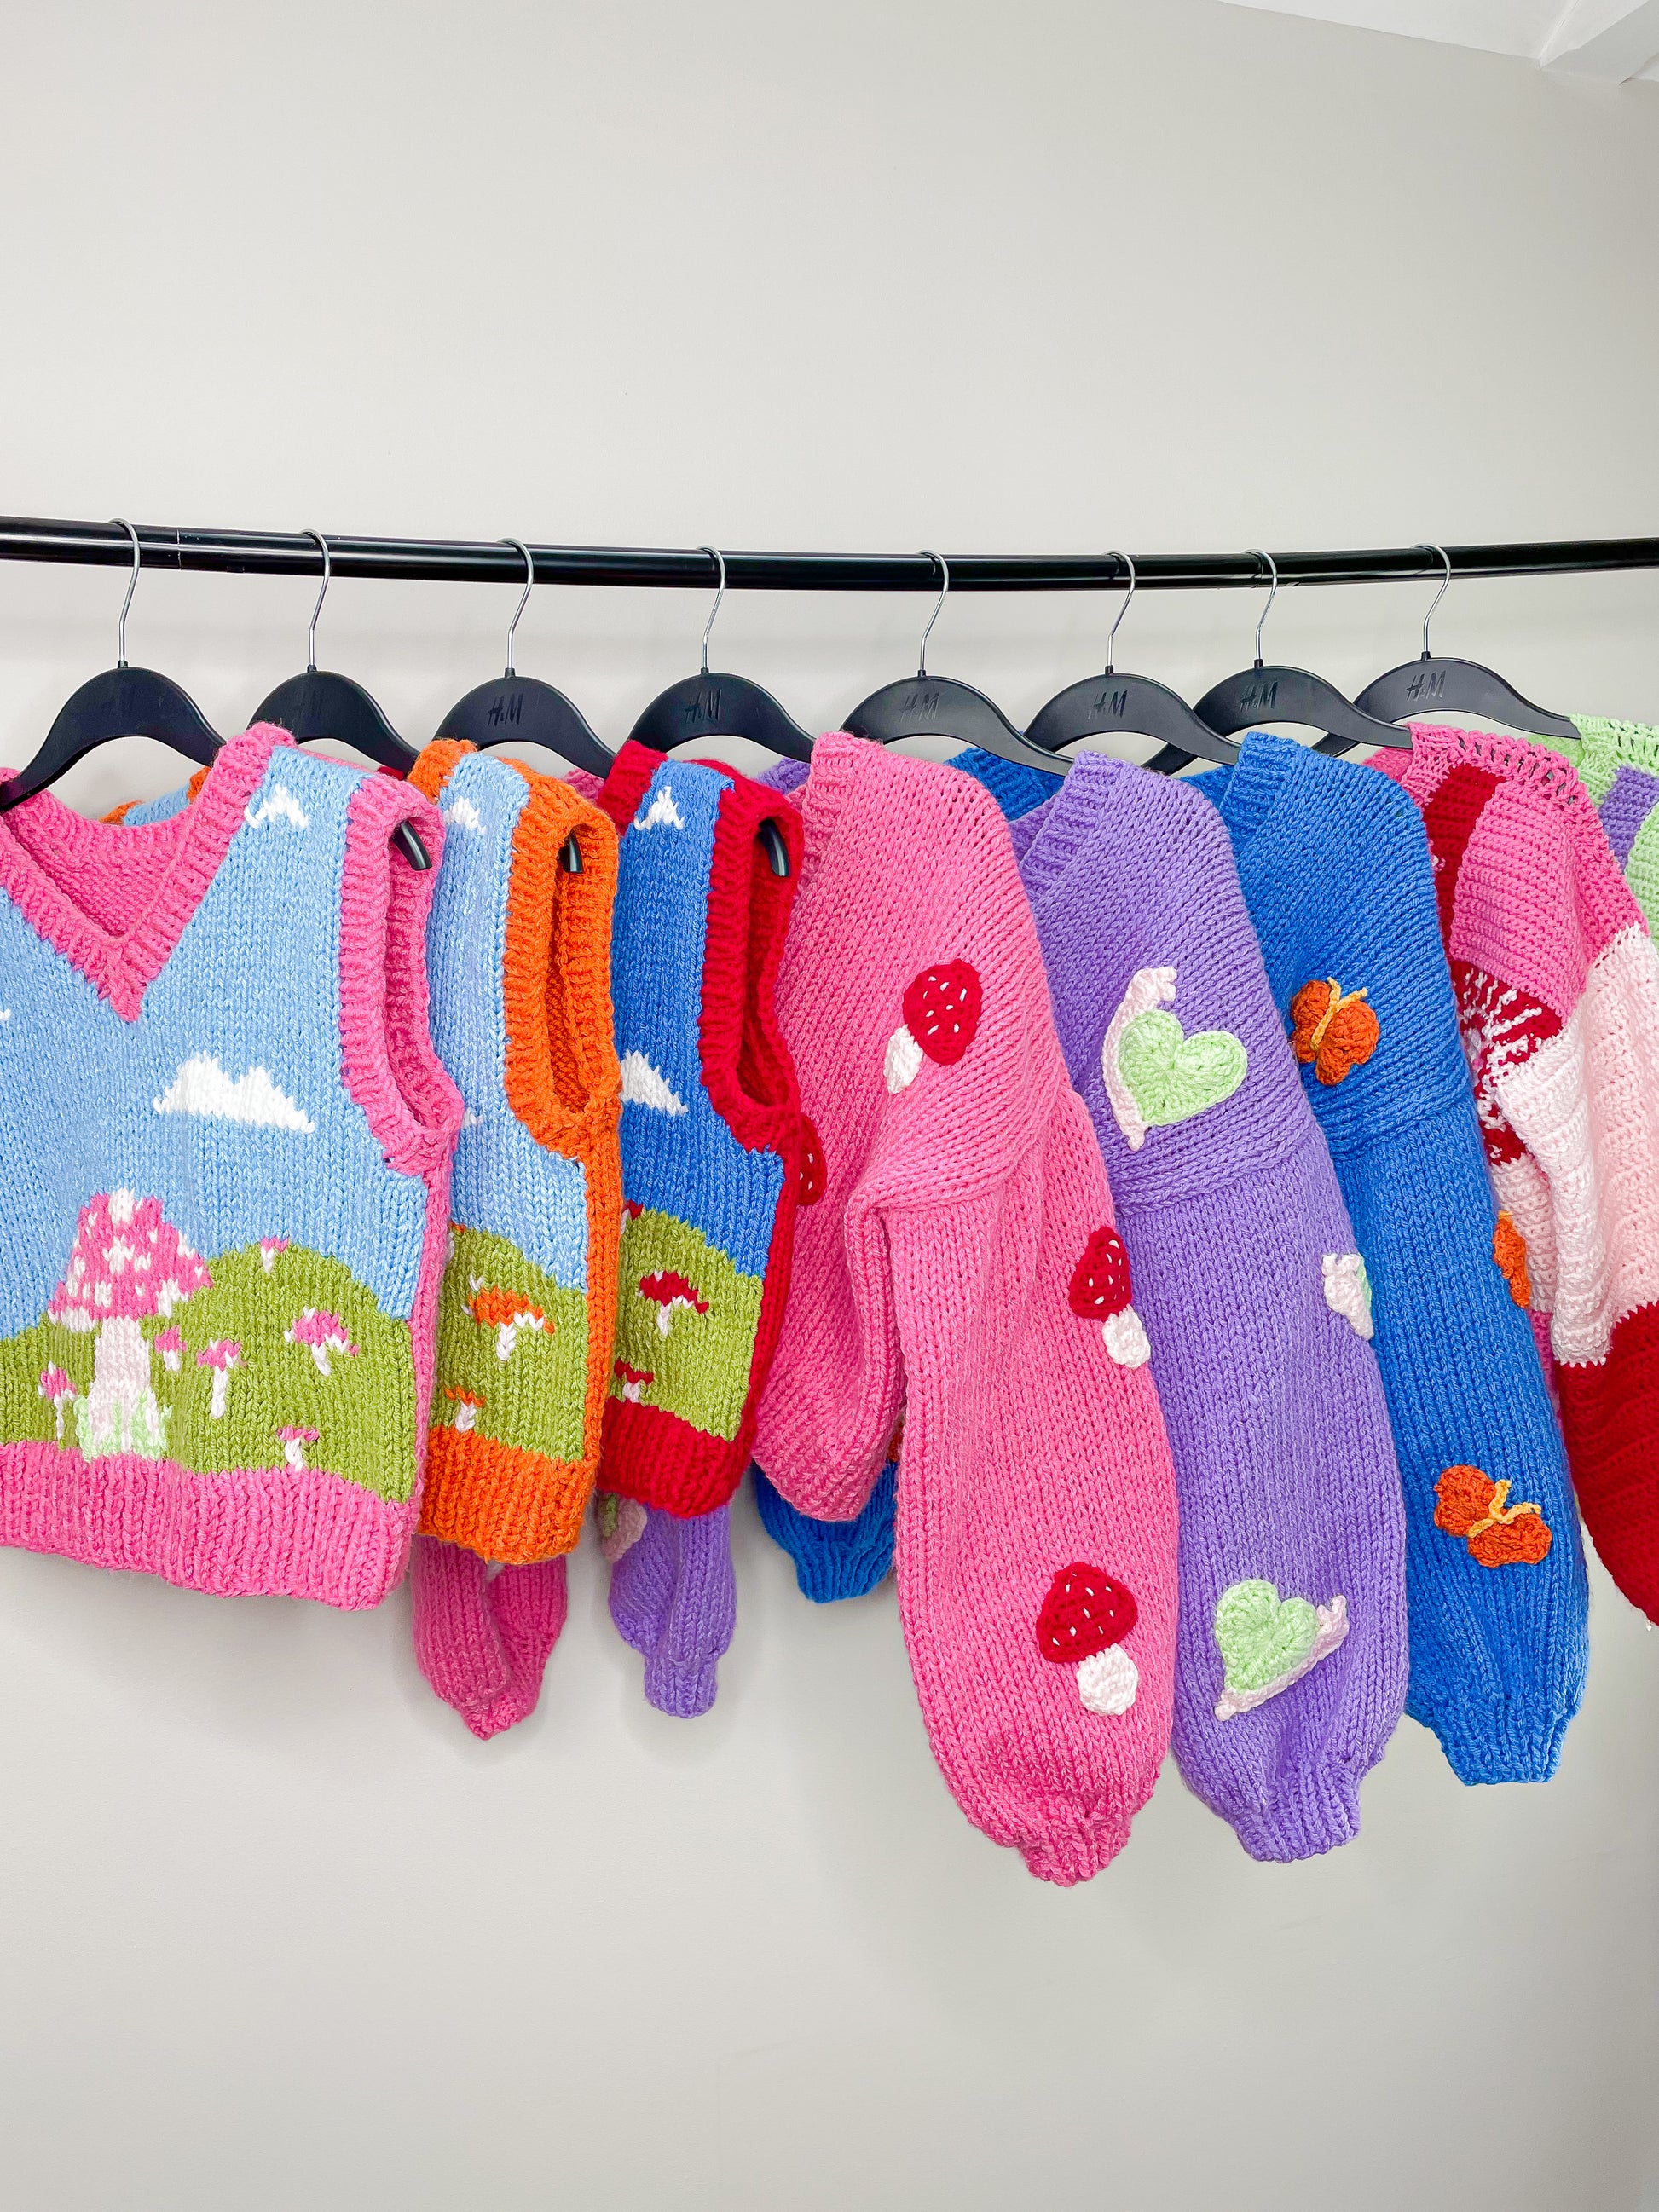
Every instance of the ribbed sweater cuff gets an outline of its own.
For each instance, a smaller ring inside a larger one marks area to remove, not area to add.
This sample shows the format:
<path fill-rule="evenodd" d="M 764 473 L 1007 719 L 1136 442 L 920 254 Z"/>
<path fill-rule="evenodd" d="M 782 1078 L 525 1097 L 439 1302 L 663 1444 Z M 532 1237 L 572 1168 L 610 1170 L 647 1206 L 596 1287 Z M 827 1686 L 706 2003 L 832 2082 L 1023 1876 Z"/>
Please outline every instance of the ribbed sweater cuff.
<path fill-rule="evenodd" d="M 1317 1856 L 1349 1842 L 1359 1831 L 1358 1778 L 1347 1767 L 1322 1762 L 1302 1766 L 1280 1777 L 1273 1795 L 1261 1807 L 1234 1812 L 1230 1817 L 1243 1845 L 1253 1858 L 1264 1862 L 1289 1863 Z"/>
<path fill-rule="evenodd" d="M 1548 1781 L 1556 1771 L 1565 1732 L 1578 1707 L 1576 1698 L 1565 1709 L 1521 1699 L 1501 1699 L 1482 1705 L 1458 1704 L 1421 1705 L 1408 1698 L 1407 1711 L 1437 1736 L 1455 1777 L 1466 1785 Z"/>

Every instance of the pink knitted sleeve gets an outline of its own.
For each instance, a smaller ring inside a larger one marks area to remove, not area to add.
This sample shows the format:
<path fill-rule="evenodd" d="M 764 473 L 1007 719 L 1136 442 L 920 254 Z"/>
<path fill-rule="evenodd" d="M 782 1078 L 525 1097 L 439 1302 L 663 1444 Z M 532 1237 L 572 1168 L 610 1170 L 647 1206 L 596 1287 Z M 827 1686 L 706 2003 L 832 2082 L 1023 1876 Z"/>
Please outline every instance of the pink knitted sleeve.
<path fill-rule="evenodd" d="M 1082 1102 L 1066 1085 L 1005 1181 L 950 1204 L 849 1217 L 847 1233 L 854 1266 L 888 1269 L 908 1389 L 897 1495 L 896 1565 L 902 1614 L 915 1680 L 935 1755 L 963 1811 L 995 1842 L 1020 1849 L 1034 1875 L 1063 1885 L 1090 1878 L 1115 1855 L 1154 1786 L 1169 1740 L 1172 1700 L 1176 1513 L 1172 1465 L 1149 1367 L 1120 1365 L 1109 1355 L 1099 1320 L 1073 1311 L 1068 1289 L 1092 1235 L 1112 1220 L 1103 1164 Z M 1131 1628 L 1097 1654 L 1090 1621 L 1066 1617 L 1066 1589 L 1091 1575 Z M 1104 1656 L 1113 1685 L 1091 1705 L 1089 1662 Z"/>

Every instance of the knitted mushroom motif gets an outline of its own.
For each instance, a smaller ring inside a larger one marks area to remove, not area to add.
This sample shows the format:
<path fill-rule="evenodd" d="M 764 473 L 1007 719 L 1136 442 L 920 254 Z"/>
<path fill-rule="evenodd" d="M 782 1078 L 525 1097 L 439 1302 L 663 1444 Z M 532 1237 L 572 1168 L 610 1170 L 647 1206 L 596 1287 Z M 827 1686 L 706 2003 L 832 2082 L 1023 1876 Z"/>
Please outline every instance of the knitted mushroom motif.
<path fill-rule="evenodd" d="M 287 1468 L 295 1472 L 303 1472 L 307 1470 L 304 1446 L 317 1440 L 319 1432 L 313 1426 L 289 1425 L 279 1428 L 276 1433 L 283 1448 L 284 1461 Z"/>
<path fill-rule="evenodd" d="M 209 1343 L 197 1356 L 197 1364 L 213 1370 L 210 1409 L 210 1419 L 223 1419 L 226 1411 L 229 1374 L 241 1358 L 241 1344 L 237 1340 L 216 1340 Z"/>
<path fill-rule="evenodd" d="M 56 1418 L 57 1440 L 60 1444 L 64 1439 L 64 1411 L 65 1404 L 72 1401 L 75 1395 L 72 1379 L 62 1367 L 52 1363 L 42 1370 L 37 1386 L 37 1392 L 52 1405 Z"/>
<path fill-rule="evenodd" d="M 1056 1572 L 1036 1620 L 1036 1641 L 1042 1656 L 1054 1664 L 1077 1664 L 1079 1697 L 1087 1709 L 1104 1716 L 1119 1716 L 1131 1708 L 1138 1691 L 1138 1670 L 1123 1642 L 1137 1621 L 1137 1602 L 1127 1587 L 1096 1566 L 1075 1562 Z"/>
<path fill-rule="evenodd" d="M 485 1401 L 482 1397 L 463 1389 L 446 1386 L 442 1395 L 456 1407 L 452 1425 L 456 1432 L 465 1433 L 471 1431 L 475 1425 L 477 1413 L 483 1408 Z"/>
<path fill-rule="evenodd" d="M 884 1078 L 889 1092 L 896 1094 L 915 1080 L 925 1057 L 943 1066 L 959 1061 L 975 1040 L 981 1016 L 983 993 L 976 969 L 964 961 L 952 960 L 921 971 L 906 988 L 902 1003 L 903 1023 L 889 1041 L 884 1059 Z"/>
<path fill-rule="evenodd" d="M 688 1279 L 675 1270 L 665 1270 L 642 1278 L 638 1285 L 641 1296 L 658 1305 L 656 1325 L 662 1336 L 668 1336 L 676 1307 L 707 1316 L 710 1306 Z"/>
<path fill-rule="evenodd" d="M 165 1369 L 167 1372 L 176 1375 L 181 1371 L 183 1356 L 185 1347 L 182 1333 L 175 1325 L 158 1334 L 153 1340 L 153 1348 L 161 1353 Z"/>
<path fill-rule="evenodd" d="M 1131 1302 L 1129 1257 L 1120 1237 L 1113 1227 L 1103 1225 L 1092 1233 L 1073 1273 L 1068 1294 L 1072 1310 L 1083 1318 L 1100 1318 L 1108 1353 L 1118 1364 L 1131 1367 L 1141 1365 L 1150 1358 L 1150 1345 L 1145 1328 Z"/>
<path fill-rule="evenodd" d="M 137 1200 L 131 1189 L 95 1195 L 80 1212 L 76 1238 L 63 1279 L 46 1309 L 46 1319 L 75 1333 L 97 1332 L 93 1384 L 76 1412 L 79 1443 L 88 1459 L 126 1451 L 150 1460 L 163 1456 L 167 1421 L 149 1384 L 149 1351 L 139 1322 L 157 1314 L 168 1318 L 175 1306 L 212 1283 L 209 1270 L 163 1213 L 159 1199 Z"/>
<path fill-rule="evenodd" d="M 620 1386 L 623 1400 L 631 1402 L 641 1402 L 643 1389 L 654 1380 L 653 1371 L 636 1370 L 624 1359 L 617 1358 L 614 1363 L 614 1374 Z"/>
<path fill-rule="evenodd" d="M 266 1237 L 259 1239 L 258 1244 L 264 1272 L 268 1275 L 272 1273 L 276 1258 L 290 1246 L 291 1239 L 281 1237 Z"/>
<path fill-rule="evenodd" d="M 482 1279 L 473 1278 L 469 1279 L 473 1294 L 467 1308 L 477 1323 L 496 1331 L 495 1351 L 497 1358 L 505 1364 L 511 1358 L 522 1333 L 537 1330 L 551 1339 L 556 1324 L 523 1293 L 483 1285 Z"/>
<path fill-rule="evenodd" d="M 331 1357 L 335 1352 L 347 1357 L 358 1357 L 360 1348 L 349 1341 L 343 1319 L 331 1311 L 307 1307 L 284 1333 L 285 1341 L 310 1350 L 319 1376 L 327 1379 L 331 1374 Z"/>

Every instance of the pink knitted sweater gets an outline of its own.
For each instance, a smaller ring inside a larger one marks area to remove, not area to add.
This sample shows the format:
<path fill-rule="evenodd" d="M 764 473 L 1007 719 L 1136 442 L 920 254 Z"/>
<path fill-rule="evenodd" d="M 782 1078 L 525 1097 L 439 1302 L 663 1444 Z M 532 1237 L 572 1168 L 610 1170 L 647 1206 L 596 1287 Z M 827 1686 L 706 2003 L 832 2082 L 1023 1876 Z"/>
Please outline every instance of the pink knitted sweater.
<path fill-rule="evenodd" d="M 1412 750 L 1372 762 L 1402 785 L 1423 811 L 1435 865 L 1442 925 L 1493 1185 L 1522 1265 L 1510 1270 L 1516 1295 L 1531 1306 L 1542 1352 L 1552 1357 L 1568 1458 L 1584 1521 L 1604 1564 L 1626 1596 L 1659 1620 L 1659 958 L 1589 797 L 1573 769 L 1543 745 L 1451 728 L 1413 724 Z"/>
<path fill-rule="evenodd" d="M 903 1627 L 930 1740 L 950 1787 L 969 1819 L 1044 1879 L 1066 1885 L 1093 1875 L 1114 1856 L 1152 1788 L 1170 1737 L 1176 1595 L 1176 1502 L 1169 1451 L 1140 1330 L 1124 1321 L 1127 1277 L 1099 1152 L 1057 1042 L 1038 943 L 1001 815 L 988 793 L 955 771 L 838 735 L 820 738 L 802 792 L 805 860 L 777 989 L 778 1016 L 797 1063 L 814 1173 L 803 1185 L 791 1296 L 756 1433 L 755 1458 L 790 1504 L 820 1518 L 852 1518 L 866 1501 L 901 1418 L 896 1561 Z"/>

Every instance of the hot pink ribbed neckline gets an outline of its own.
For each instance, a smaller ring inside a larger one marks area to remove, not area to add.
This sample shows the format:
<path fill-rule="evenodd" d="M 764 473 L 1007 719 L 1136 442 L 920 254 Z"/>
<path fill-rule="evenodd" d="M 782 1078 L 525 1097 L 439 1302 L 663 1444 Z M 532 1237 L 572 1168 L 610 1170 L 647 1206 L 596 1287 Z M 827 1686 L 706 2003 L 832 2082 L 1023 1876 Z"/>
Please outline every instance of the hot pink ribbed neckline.
<path fill-rule="evenodd" d="M 12 815 L 0 814 L 0 885 L 38 933 L 83 975 L 125 1020 L 137 1019 L 144 992 L 166 965 L 220 866 L 274 749 L 293 739 L 272 725 L 260 725 L 225 744 L 215 757 L 195 803 L 164 822 L 132 827 L 88 819 L 46 791 L 25 800 L 15 816 L 26 817 L 34 836 L 25 844 Z M 92 868 L 118 853 L 154 856 L 154 884 L 136 918 L 124 930 L 113 931 L 85 909 L 59 879 L 60 867 Z"/>

